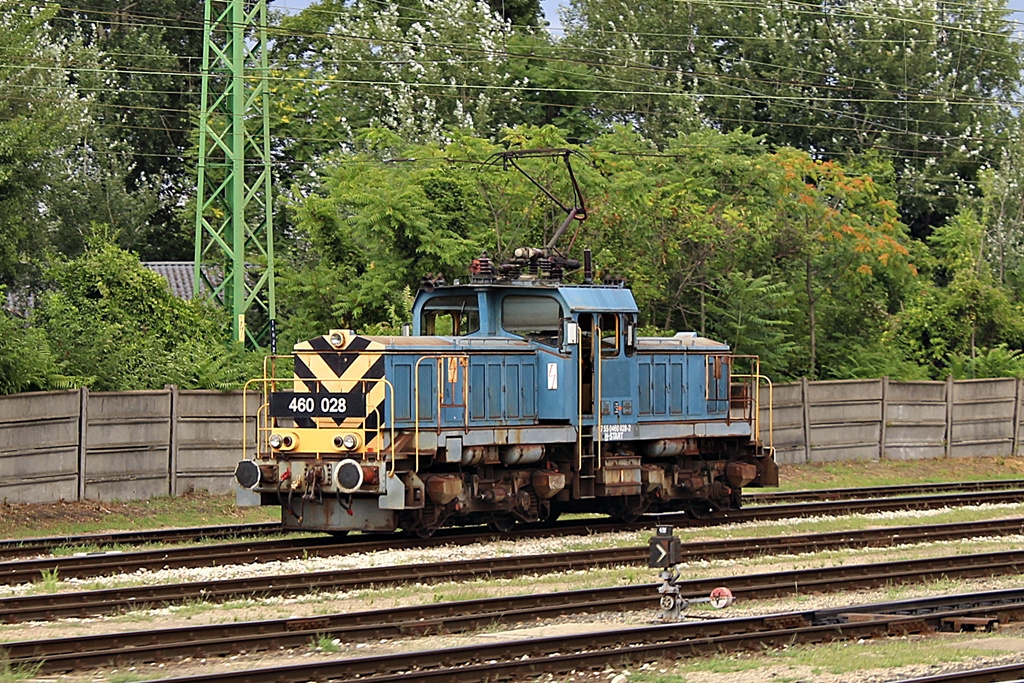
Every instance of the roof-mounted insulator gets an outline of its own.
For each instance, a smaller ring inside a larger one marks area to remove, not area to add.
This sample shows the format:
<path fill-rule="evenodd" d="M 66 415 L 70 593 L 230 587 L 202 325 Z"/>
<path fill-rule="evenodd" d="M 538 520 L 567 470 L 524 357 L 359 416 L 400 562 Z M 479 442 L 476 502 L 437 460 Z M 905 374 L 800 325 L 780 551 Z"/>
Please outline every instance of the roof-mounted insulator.
<path fill-rule="evenodd" d="M 488 256 L 486 252 L 483 252 L 480 257 L 473 260 L 470 267 L 471 279 L 472 282 L 488 282 L 495 280 L 495 267 L 493 262 Z"/>

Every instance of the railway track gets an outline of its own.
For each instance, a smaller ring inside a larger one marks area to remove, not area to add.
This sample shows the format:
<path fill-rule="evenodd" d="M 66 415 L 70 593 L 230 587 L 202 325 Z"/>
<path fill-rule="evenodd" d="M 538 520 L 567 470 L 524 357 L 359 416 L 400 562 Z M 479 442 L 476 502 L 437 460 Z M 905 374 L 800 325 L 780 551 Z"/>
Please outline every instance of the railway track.
<path fill-rule="evenodd" d="M 0 539 L 0 559 L 23 557 L 27 555 L 51 553 L 56 549 L 89 546 L 114 546 L 189 542 L 250 536 L 262 536 L 281 533 L 280 523 L 253 523 L 245 524 L 192 527 L 99 533 L 70 536 L 52 536 L 17 539 Z"/>
<path fill-rule="evenodd" d="M 245 597 L 302 594 L 313 590 L 326 591 L 352 590 L 375 585 L 420 582 L 457 581 L 619 565 L 645 565 L 649 555 L 648 547 L 625 548 L 516 557 L 512 565 L 505 559 L 467 560 L 456 565 L 446 562 L 342 570 L 112 589 L 27 595 L 0 599 L 0 622 L 12 623 L 24 621 L 109 614 L 144 607 L 156 607 L 195 601 L 218 602 Z M 682 544 L 683 561 L 745 557 L 783 552 L 792 554 L 853 547 L 878 547 L 984 536 L 1000 536 L 1024 533 L 1024 518 L 992 521 L 819 533 L 795 537 L 785 536 L 728 540 Z"/>
<path fill-rule="evenodd" d="M 421 651 L 231 671 L 162 679 L 167 683 L 297 681 L 330 679 L 337 682 L 386 683 L 402 681 L 470 681 L 523 678 L 543 673 L 559 674 L 639 662 L 700 656 L 749 649 L 779 648 L 797 643 L 817 643 L 839 640 L 862 639 L 942 630 L 969 619 L 1019 621 L 1024 615 L 1024 591 L 1012 590 L 854 606 L 829 610 L 815 610 L 677 624 L 661 624 L 553 637 L 512 640 L 436 650 Z"/>
<path fill-rule="evenodd" d="M 1017 681 L 1024 680 L 1024 661 L 1001 666 L 984 668 L 972 670 L 947 673 L 930 676 L 895 681 L 891 683 L 991 683 L 995 681 Z"/>
<path fill-rule="evenodd" d="M 786 503 L 821 500 L 842 500 L 860 498 L 888 497 L 904 495 L 917 495 L 931 493 L 955 491 L 983 491 L 1020 488 L 1024 488 L 1024 479 L 1009 479 L 1005 480 L 992 480 L 873 486 L 869 487 L 818 489 L 766 492 L 756 490 L 752 493 L 744 493 L 744 500 L 752 504 L 763 505 L 777 502 Z"/>
<path fill-rule="evenodd" d="M 32 582 L 49 575 L 64 578 L 85 578 L 137 571 L 278 561 L 311 556 L 331 556 L 445 544 L 468 544 L 480 541 L 480 530 L 453 529 L 430 539 L 410 539 L 392 535 L 356 536 L 340 541 L 329 536 L 249 542 L 130 552 L 94 553 L 64 557 L 52 557 L 0 562 L 0 583 L 9 585 Z M 762 506 L 716 514 L 704 520 L 692 520 L 680 515 L 651 516 L 638 523 L 625 525 L 608 519 L 590 520 L 583 524 L 573 521 L 561 522 L 542 528 L 515 530 L 502 536 L 508 538 L 531 538 L 555 535 L 587 535 L 603 531 L 644 530 L 655 524 L 715 525 L 748 521 L 900 510 L 926 509 L 1024 501 L 1024 490 L 970 492 L 894 498 L 815 502 Z"/>
<path fill-rule="evenodd" d="M 322 637 L 339 638 L 348 642 L 438 633 L 465 633 L 496 624 L 507 625 L 583 612 L 654 610 L 658 601 L 657 584 L 454 602 L 357 613 L 121 633 L 106 635 L 6 643 L 2 645 L 7 663 L 49 674 L 103 667 L 165 661 L 186 656 L 205 657 L 302 647 Z M 886 623 L 886 632 L 914 632 L 955 626 L 967 617 L 995 620 L 1000 615 L 1024 616 L 1024 589 L 953 598 L 934 598 L 751 618 L 717 619 L 699 624 L 671 624 L 639 629 L 629 628 L 611 634 L 630 645 L 615 644 L 603 630 L 588 636 L 614 648 L 616 655 L 640 638 L 646 645 L 668 633 L 685 638 L 684 652 L 694 654 L 703 639 L 714 638 L 714 645 L 723 645 L 722 637 L 783 630 L 797 636 L 802 628 L 855 626 L 859 620 Z M 701 597 L 718 585 L 728 585 L 739 599 L 772 597 L 799 592 L 828 592 L 925 580 L 940 577 L 973 577 L 1016 572 L 1024 565 L 1024 550 L 969 556 L 959 556 L 687 581 L 679 584 L 683 598 Z M 415 670 L 418 678 L 424 653 L 390 655 L 402 661 L 379 668 L 380 658 L 344 659 L 346 676 L 369 676 Z M 274 680 L 304 680 L 311 670 L 304 666 L 295 668 L 297 676 L 284 675 Z M 482 652 L 479 658 L 459 659 L 458 667 L 493 656 Z M 249 672 L 244 681 L 272 680 L 264 674 Z M 433 655 L 450 660 L 451 649 Z M 538 652 L 529 650 L 529 661 L 535 661 Z M 922 617 L 944 612 L 943 618 Z M 234 675 L 221 673 L 226 681 Z"/>
<path fill-rule="evenodd" d="M 190 542 L 255 536 L 278 535 L 283 531 L 277 522 L 145 530 L 87 534 L 76 536 L 55 536 L 15 539 L 0 539 L 0 560 L 51 553 L 58 549 L 72 549 L 77 547 L 132 546 Z M 943 492 L 995 491 L 1009 489 L 1024 489 L 1024 479 L 963 482 L 947 482 L 905 485 L 752 493 L 744 495 L 745 502 L 760 505 L 773 505 L 813 501 L 853 500 L 886 496 L 922 495 Z M 364 533 L 361 537 L 388 539 L 396 539 L 394 534 L 375 535 Z M 460 530 L 448 530 L 437 537 L 446 537 Z"/>

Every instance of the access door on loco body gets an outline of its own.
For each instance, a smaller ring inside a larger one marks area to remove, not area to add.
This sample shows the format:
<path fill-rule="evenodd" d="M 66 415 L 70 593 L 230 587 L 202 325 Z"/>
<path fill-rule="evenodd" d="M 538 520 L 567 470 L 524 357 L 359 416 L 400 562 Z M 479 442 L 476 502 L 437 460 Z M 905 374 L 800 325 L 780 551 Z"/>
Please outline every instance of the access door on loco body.
<path fill-rule="evenodd" d="M 594 426 L 596 436 L 602 441 L 628 440 L 634 437 L 637 420 L 635 395 L 636 370 L 634 358 L 636 349 L 636 319 L 634 314 L 614 312 L 598 313 L 579 313 L 576 320 L 579 337 L 578 347 L 580 374 L 580 413 L 584 424 Z"/>

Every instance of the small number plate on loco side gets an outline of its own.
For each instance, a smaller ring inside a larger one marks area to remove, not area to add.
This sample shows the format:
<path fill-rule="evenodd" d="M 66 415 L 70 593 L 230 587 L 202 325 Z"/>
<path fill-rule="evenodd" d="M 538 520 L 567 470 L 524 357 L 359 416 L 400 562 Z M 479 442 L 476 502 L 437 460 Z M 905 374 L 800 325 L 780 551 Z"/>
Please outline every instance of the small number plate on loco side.
<path fill-rule="evenodd" d="M 270 416 L 287 418 L 308 417 L 324 417 L 340 419 L 351 416 L 365 417 L 365 398 L 361 391 L 354 391 L 349 393 L 319 393 L 275 392 L 270 395 Z"/>

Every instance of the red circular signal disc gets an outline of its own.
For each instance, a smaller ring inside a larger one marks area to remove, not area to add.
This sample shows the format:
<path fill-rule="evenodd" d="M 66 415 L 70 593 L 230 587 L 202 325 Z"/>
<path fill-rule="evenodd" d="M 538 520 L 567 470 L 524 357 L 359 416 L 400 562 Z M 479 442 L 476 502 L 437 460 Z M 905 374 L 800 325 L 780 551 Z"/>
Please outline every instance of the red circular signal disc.
<path fill-rule="evenodd" d="M 734 601 L 734 597 L 731 591 L 725 587 L 719 587 L 712 590 L 710 594 L 710 602 L 713 607 L 717 609 L 721 609 L 730 606 Z"/>

